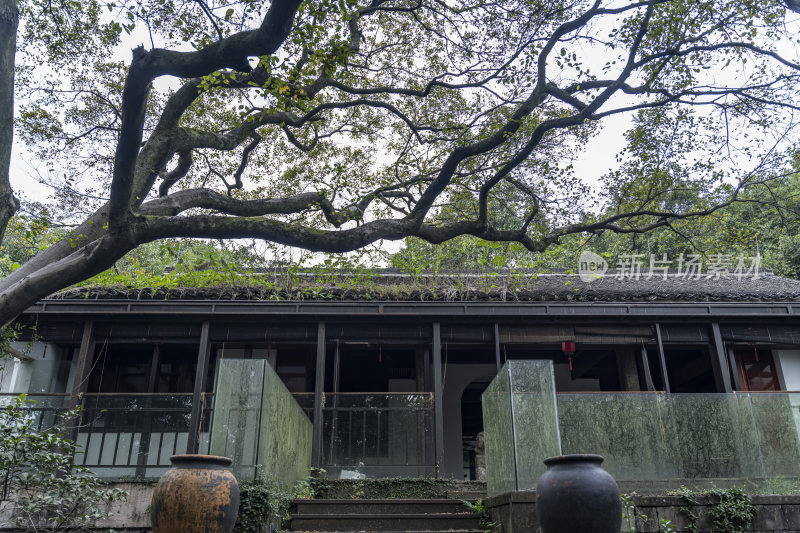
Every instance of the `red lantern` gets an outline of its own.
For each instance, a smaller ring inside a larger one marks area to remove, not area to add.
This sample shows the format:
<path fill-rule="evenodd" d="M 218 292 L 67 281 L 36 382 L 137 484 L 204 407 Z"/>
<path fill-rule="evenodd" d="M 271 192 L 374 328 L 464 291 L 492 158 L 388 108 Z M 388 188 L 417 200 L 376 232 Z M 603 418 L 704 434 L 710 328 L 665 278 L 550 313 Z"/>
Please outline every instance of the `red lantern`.
<path fill-rule="evenodd" d="M 562 344 L 562 352 L 568 357 L 569 363 L 569 368 L 571 372 L 573 370 L 572 361 L 572 357 L 575 352 L 575 341 L 564 341 L 560 344 Z"/>
<path fill-rule="evenodd" d="M 759 355 L 757 349 L 756 343 L 754 342 L 748 342 L 749 345 L 753 346 L 755 362 L 759 362 Z"/>

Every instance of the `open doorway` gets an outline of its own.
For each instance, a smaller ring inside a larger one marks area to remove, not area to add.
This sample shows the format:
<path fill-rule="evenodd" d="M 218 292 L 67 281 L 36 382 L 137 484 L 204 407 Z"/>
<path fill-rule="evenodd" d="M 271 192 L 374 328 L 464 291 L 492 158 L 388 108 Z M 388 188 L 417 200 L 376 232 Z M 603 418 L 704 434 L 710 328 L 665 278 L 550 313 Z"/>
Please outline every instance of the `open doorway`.
<path fill-rule="evenodd" d="M 464 473 L 464 480 L 476 480 L 484 477 L 479 474 L 479 470 L 485 467 L 485 450 L 479 436 L 483 431 L 483 418 L 481 396 L 491 382 L 491 378 L 487 377 L 474 381 L 467 386 L 462 394 L 461 403 L 462 431 L 462 442 Z"/>

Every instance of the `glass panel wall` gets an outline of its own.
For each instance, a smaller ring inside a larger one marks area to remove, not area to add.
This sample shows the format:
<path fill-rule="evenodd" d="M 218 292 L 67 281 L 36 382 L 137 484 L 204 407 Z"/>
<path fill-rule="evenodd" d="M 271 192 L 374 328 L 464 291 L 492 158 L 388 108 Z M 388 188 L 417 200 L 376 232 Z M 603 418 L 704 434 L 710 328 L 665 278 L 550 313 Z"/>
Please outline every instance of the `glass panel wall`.
<path fill-rule="evenodd" d="M 515 448 L 513 434 L 513 418 L 511 406 L 511 392 L 509 372 L 509 365 L 506 364 L 483 393 L 482 400 L 487 477 L 487 488 L 489 496 L 517 490 Z"/>
<path fill-rule="evenodd" d="M 536 482 L 545 469 L 542 459 L 560 454 L 560 436 L 558 430 L 556 399 L 552 360 L 533 360 L 529 361 L 508 361 L 483 395 L 488 489 L 490 496 L 511 490 L 527 490 L 535 488 Z"/>
<path fill-rule="evenodd" d="M 265 359 L 222 359 L 218 367 L 214 409 L 215 414 L 211 432 L 210 453 L 233 458 L 233 471 L 240 478 L 251 478 L 257 475 L 265 475 L 288 487 L 309 474 L 311 462 L 312 424 L 279 377 Z"/>
<path fill-rule="evenodd" d="M 545 394 L 530 391 L 541 388 L 553 371 L 534 361 L 518 361 L 504 368 L 483 396 L 485 424 L 489 494 L 494 495 L 511 490 L 532 490 L 544 469 L 543 460 L 557 454 L 594 453 L 605 457 L 604 467 L 618 480 L 675 480 L 677 484 L 686 479 L 746 479 L 800 476 L 800 393 L 669 394 L 661 393 L 565 393 L 556 395 L 557 415 L 548 407 Z"/>

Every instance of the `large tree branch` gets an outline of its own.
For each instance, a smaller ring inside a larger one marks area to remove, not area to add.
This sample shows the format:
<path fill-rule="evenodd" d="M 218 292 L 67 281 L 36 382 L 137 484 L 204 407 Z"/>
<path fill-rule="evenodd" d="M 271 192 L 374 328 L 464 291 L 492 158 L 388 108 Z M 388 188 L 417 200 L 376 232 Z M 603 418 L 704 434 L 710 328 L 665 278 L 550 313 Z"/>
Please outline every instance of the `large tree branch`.
<path fill-rule="evenodd" d="M 10 162 L 13 139 L 14 119 L 14 76 L 15 64 L 16 36 L 19 14 L 15 0 L 0 0 L 0 240 L 1 242 L 9 221 L 19 208 L 19 202 L 14 196 L 10 183 Z"/>
<path fill-rule="evenodd" d="M 433 244 L 439 244 L 462 235 L 470 235 L 484 240 L 496 242 L 517 242 L 526 247 L 529 251 L 536 252 L 544 251 L 552 242 L 549 238 L 534 240 L 522 230 L 500 230 L 489 227 L 480 220 L 470 220 L 468 221 L 455 221 L 440 225 L 423 224 L 413 235 Z"/>
<path fill-rule="evenodd" d="M 335 253 L 342 253 L 356 250 L 380 240 L 397 240 L 409 235 L 413 226 L 408 220 L 385 219 L 375 220 L 354 228 L 339 230 L 322 230 L 286 222 L 258 217 L 237 217 L 227 216 L 198 215 L 181 217 L 147 217 L 136 222 L 133 228 L 136 238 L 142 242 L 148 242 L 169 237 L 227 239 L 254 238 L 285 245 L 299 247 L 312 251 Z"/>
<path fill-rule="evenodd" d="M 168 193 L 170 188 L 181 179 L 186 176 L 191 169 L 193 164 L 193 159 L 191 150 L 183 150 L 179 152 L 179 157 L 177 167 L 162 177 L 163 180 L 159 188 L 159 196 L 166 196 Z"/>
<path fill-rule="evenodd" d="M 599 8 L 601 1 L 597 0 L 591 8 L 577 18 L 564 23 L 555 30 L 538 57 L 536 86 L 529 97 L 516 110 L 511 119 L 494 133 L 483 140 L 454 150 L 446 160 L 438 176 L 423 194 L 409 216 L 419 224 L 436 199 L 446 188 L 458 166 L 465 159 L 493 150 L 504 143 L 519 130 L 524 119 L 530 115 L 544 100 L 548 94 L 548 84 L 546 70 L 548 56 L 562 37 L 584 26 L 596 16 L 615 11 Z M 616 81 L 607 88 L 589 105 L 578 114 L 565 120 L 562 127 L 577 124 L 604 104 L 620 87 L 630 75 L 635 66 L 635 57 L 645 34 L 656 3 L 647 4 L 647 9 L 631 47 L 626 65 Z M 557 126 L 562 121 L 557 119 L 539 126 L 535 129 L 531 139 L 512 161 L 503 167 L 482 190 L 482 206 L 485 202 L 485 197 L 493 185 L 504 177 L 533 151 L 547 131 Z M 619 9 L 631 9 L 630 5 Z"/>
<path fill-rule="evenodd" d="M 644 199 L 629 201 L 626 210 L 590 223 L 564 224 L 562 215 L 543 211 L 559 201 L 548 197 L 562 182 L 525 165 L 537 149 L 547 161 L 553 134 L 611 114 L 673 104 L 757 107 L 753 102 L 795 107 L 790 97 L 772 103 L 767 99 L 792 83 L 799 66 L 764 49 L 730 41 L 725 33 L 728 17 L 713 17 L 710 25 L 678 35 L 653 36 L 643 48 L 654 6 L 668 0 L 643 0 L 604 9 L 602 0 L 567 4 L 551 18 L 539 12 L 517 15 L 509 39 L 498 38 L 497 51 L 467 43 L 456 22 L 462 18 L 479 30 L 481 9 L 504 11 L 503 2 L 478 3 L 468 10 L 454 10 L 444 1 L 395 4 L 378 0 L 347 22 L 351 41 L 331 54 L 301 42 L 277 66 L 249 69 L 251 56 L 274 54 L 288 36 L 300 0 L 274 0 L 259 29 L 233 35 L 196 52 L 136 51 L 124 89 L 121 124 L 111 184 L 111 200 L 70 235 L 0 282 L 0 316 L 9 317 L 50 292 L 98 272 L 137 245 L 162 238 L 257 238 L 316 251 L 339 252 L 354 250 L 382 239 L 397 239 L 414 235 L 435 244 L 465 234 L 488 240 L 520 242 L 530 250 L 541 251 L 565 235 L 606 230 L 636 233 L 668 225 L 674 220 L 710 215 L 712 209 L 673 211 L 659 208 L 666 194 L 655 186 L 641 190 Z M 343 123 L 354 128 L 356 142 L 371 142 L 391 156 L 377 163 L 348 149 L 337 138 L 321 150 L 337 163 L 354 156 L 354 176 L 328 175 L 329 160 L 316 165 L 311 154 L 290 152 L 296 161 L 270 160 L 271 168 L 252 170 L 293 176 L 287 183 L 273 184 L 287 197 L 245 200 L 203 188 L 179 191 L 175 184 L 193 174 L 191 153 L 208 161 L 206 150 L 242 153 L 230 170 L 237 189 L 260 134 L 270 143 L 283 131 L 288 141 L 281 140 L 269 158 L 284 156 L 290 143 L 305 151 L 320 139 L 347 131 Z M 628 57 L 616 78 L 572 83 L 559 81 L 572 74 L 552 62 L 558 48 L 595 42 L 607 48 L 612 44 L 592 35 L 594 18 L 619 14 L 624 42 Z M 672 83 L 669 68 L 693 60 L 689 54 L 730 56 L 732 47 L 784 73 L 772 82 L 736 88 L 698 87 L 690 76 L 687 87 Z M 219 95 L 246 98 L 251 112 L 240 125 L 207 125 L 216 115 L 199 116 L 187 112 L 201 94 L 202 76 L 227 68 L 223 81 L 197 109 L 213 109 Z M 188 78 L 167 101 L 149 138 L 142 144 L 147 93 L 153 80 L 162 74 Z M 492 190 L 502 179 L 511 182 L 531 205 L 507 202 L 496 194 L 491 200 L 517 210 L 514 230 L 507 222 L 492 228 L 488 202 Z M 478 196 L 478 212 L 456 205 L 467 219 L 434 224 L 437 216 L 456 216 L 443 208 L 450 192 Z M 401 24 L 391 26 L 398 34 L 374 38 L 382 20 L 406 12 L 412 30 Z M 451 113 L 457 134 L 427 134 L 450 130 L 419 117 L 438 116 L 436 110 Z M 618 92 L 639 96 L 631 106 L 607 109 L 609 100 Z M 413 41 L 423 36 L 444 44 L 442 51 Z M 314 127 L 314 141 L 306 141 L 296 128 Z M 159 175 L 163 178 L 157 199 L 148 199 Z M 398 219 L 373 219 L 378 216 L 394 211 L 402 213 Z M 362 17 L 379 12 L 374 28 Z M 393 50 L 409 50 L 410 57 L 392 57 Z M 511 174 L 517 170 L 532 175 L 516 180 Z M 750 101 L 721 101 L 726 94 Z M 629 83 L 635 70 L 645 78 Z M 269 111 L 275 102 L 288 111 Z M 329 179 L 328 193 L 317 189 Z M 342 71 L 330 67 L 329 60 L 343 66 Z M 541 229 L 549 221 L 555 229 Z M 206 132 L 192 128 L 202 123 Z"/>
<path fill-rule="evenodd" d="M 110 207 L 109 226 L 114 231 L 123 231 L 130 216 L 131 201 L 134 194 L 134 168 L 142 137 L 147 96 L 151 82 L 161 75 L 171 75 L 187 78 L 199 77 L 223 68 L 230 68 L 246 72 L 251 70 L 248 60 L 251 56 L 270 55 L 276 51 L 289 34 L 301 0 L 274 0 L 259 29 L 232 35 L 196 52 L 180 52 L 158 49 L 147 52 L 140 48 L 134 51 L 134 57 L 126 79 L 122 99 L 123 114 L 120 134 L 117 144 L 110 195 Z"/>
<path fill-rule="evenodd" d="M 63 258 L 46 265 L 27 276 L 20 278 L 4 287 L 0 292 L 0 317 L 10 320 L 25 309 L 34 304 L 40 299 L 64 287 L 71 285 L 110 268 L 116 261 L 139 243 L 126 239 L 121 239 L 108 234 L 74 250 Z"/>
<path fill-rule="evenodd" d="M 137 156 L 133 174 L 136 199 L 134 205 L 142 202 L 147 196 L 155 180 L 176 150 L 180 150 L 181 138 L 181 131 L 177 126 L 181 117 L 197 96 L 200 79 L 195 79 L 187 82 L 169 98 L 154 131 Z M 71 231 L 68 238 L 59 241 L 27 261 L 19 268 L 0 281 L 0 292 L 12 287 L 25 277 L 31 276 L 46 266 L 56 263 L 103 236 L 109 220 L 110 202 L 106 202 L 84 221 Z"/>
<path fill-rule="evenodd" d="M 139 213 L 148 216 L 176 216 L 190 209 L 206 209 L 233 216 L 254 217 L 295 214 L 314 209 L 319 209 L 330 224 L 337 228 L 352 220 L 360 220 L 364 214 L 357 206 L 350 206 L 337 210 L 332 203 L 323 193 L 317 192 L 302 193 L 291 197 L 250 200 L 240 200 L 205 188 L 179 191 L 169 196 L 150 201 L 141 206 Z"/>

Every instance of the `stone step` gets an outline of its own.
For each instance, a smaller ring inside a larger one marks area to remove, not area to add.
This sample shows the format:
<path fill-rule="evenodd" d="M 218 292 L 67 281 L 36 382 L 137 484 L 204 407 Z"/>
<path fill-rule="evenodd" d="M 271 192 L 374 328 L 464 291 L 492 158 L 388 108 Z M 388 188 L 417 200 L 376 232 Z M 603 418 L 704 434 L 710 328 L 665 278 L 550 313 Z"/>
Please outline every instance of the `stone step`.
<path fill-rule="evenodd" d="M 289 525 L 291 531 L 334 531 L 338 532 L 361 531 L 387 532 L 392 531 L 427 531 L 480 530 L 480 515 L 469 513 L 392 513 L 375 514 L 371 513 L 333 514 L 298 514 L 292 514 Z"/>
<path fill-rule="evenodd" d="M 483 491 L 462 491 L 458 490 L 456 491 L 448 491 L 446 495 L 448 499 L 460 500 L 464 500 L 473 502 L 479 500 L 479 499 L 484 500 L 487 498 L 487 494 L 485 490 Z"/>
<path fill-rule="evenodd" d="M 298 514 L 329 514 L 333 515 L 350 514 L 400 514 L 405 513 L 420 514 L 471 513 L 470 509 L 461 501 L 454 499 L 399 499 L 365 500 L 318 499 L 314 500 L 298 500 L 292 501 Z"/>

